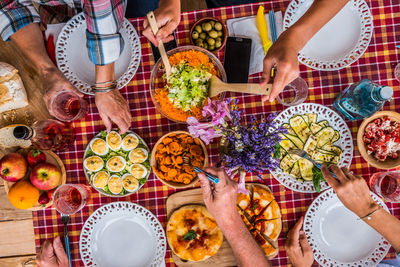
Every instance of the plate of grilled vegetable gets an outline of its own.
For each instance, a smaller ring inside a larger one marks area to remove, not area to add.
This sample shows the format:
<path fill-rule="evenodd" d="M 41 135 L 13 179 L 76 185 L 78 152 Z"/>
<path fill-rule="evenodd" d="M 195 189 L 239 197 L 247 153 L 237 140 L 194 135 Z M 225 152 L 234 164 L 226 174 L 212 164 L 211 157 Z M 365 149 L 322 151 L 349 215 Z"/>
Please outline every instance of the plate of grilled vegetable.
<path fill-rule="evenodd" d="M 271 172 L 276 179 L 287 188 L 300 192 L 319 192 L 329 187 L 322 175 L 320 168 L 321 164 L 326 165 L 350 166 L 353 155 L 353 141 L 350 130 L 344 120 L 334 111 L 322 105 L 311 103 L 307 103 L 288 108 L 278 115 L 275 121 L 287 130 L 281 134 L 282 141 L 276 146 L 275 157 L 279 157 L 280 163 L 279 167 Z"/>

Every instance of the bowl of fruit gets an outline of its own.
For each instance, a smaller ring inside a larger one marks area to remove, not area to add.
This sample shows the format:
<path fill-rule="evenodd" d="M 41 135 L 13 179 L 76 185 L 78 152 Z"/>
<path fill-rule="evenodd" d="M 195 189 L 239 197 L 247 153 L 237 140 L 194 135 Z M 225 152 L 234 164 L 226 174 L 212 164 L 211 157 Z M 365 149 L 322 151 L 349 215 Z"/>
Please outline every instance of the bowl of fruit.
<path fill-rule="evenodd" d="M 53 204 L 52 195 L 56 188 L 60 185 L 66 183 L 66 173 L 64 165 L 59 157 L 51 151 L 44 151 L 36 149 L 21 149 L 16 152 L 7 154 L 0 159 L 0 176 L 4 181 L 4 187 L 10 202 L 14 207 L 21 209 L 26 209 L 34 211 L 46 208 Z"/>
<path fill-rule="evenodd" d="M 226 42 L 227 38 L 227 29 L 225 25 L 219 20 L 211 17 L 205 17 L 195 22 L 190 31 L 190 40 L 192 44 L 213 52 L 217 52 L 223 48 Z"/>
<path fill-rule="evenodd" d="M 392 111 L 381 111 L 364 120 L 358 131 L 357 138 L 357 143 L 358 149 L 361 155 L 371 166 L 382 169 L 392 169 L 400 167 L 400 114 Z"/>

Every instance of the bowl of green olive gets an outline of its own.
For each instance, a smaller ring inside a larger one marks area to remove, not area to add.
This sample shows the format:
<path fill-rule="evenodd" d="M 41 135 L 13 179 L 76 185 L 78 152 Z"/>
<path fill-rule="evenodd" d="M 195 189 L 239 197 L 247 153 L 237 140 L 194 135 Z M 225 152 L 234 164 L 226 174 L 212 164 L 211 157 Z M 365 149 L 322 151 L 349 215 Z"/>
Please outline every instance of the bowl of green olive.
<path fill-rule="evenodd" d="M 225 25 L 219 20 L 211 17 L 206 17 L 197 21 L 192 27 L 190 31 L 190 39 L 192 44 L 203 48 L 208 50 L 212 52 L 216 52 L 223 48 L 226 42 L 227 36 L 227 29 Z"/>

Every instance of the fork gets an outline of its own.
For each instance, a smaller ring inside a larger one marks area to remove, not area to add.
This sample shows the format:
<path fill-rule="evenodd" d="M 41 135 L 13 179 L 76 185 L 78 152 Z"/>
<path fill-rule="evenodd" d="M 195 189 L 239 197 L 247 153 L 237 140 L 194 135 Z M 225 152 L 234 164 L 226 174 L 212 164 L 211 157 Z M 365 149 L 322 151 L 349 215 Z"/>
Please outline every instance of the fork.
<path fill-rule="evenodd" d="M 70 220 L 70 215 L 62 214 L 61 213 L 61 218 L 62 222 L 64 225 L 64 241 L 65 245 L 66 253 L 68 257 L 69 263 L 69 267 L 73 266 L 72 265 L 71 261 L 71 257 L 69 241 L 67 226 Z"/>
<path fill-rule="evenodd" d="M 208 180 L 216 184 L 219 182 L 219 178 L 213 175 L 206 172 L 200 168 L 196 167 L 194 167 L 194 170 L 198 173 L 204 173 Z M 185 156 L 184 158 L 183 156 L 183 161 L 184 165 L 191 165 L 190 158 Z"/>
<path fill-rule="evenodd" d="M 275 14 L 273 10 L 269 11 L 269 17 L 271 29 L 272 35 L 272 43 L 275 43 L 277 39 L 277 34 L 275 18 Z"/>
<path fill-rule="evenodd" d="M 287 152 L 290 154 L 294 154 L 300 157 L 308 160 L 316 167 L 320 170 L 321 170 L 322 164 L 318 163 L 312 159 L 311 158 L 307 152 L 303 150 L 297 149 L 292 149 Z M 335 174 L 331 171 L 329 170 L 331 174 L 334 178 L 338 179 Z"/>

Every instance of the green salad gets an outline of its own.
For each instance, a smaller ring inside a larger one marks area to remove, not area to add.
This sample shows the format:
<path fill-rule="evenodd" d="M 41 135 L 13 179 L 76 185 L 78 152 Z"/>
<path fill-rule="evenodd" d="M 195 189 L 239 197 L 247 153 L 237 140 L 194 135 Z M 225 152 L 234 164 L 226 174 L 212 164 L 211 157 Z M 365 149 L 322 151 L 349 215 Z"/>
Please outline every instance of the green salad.
<path fill-rule="evenodd" d="M 168 95 L 169 100 L 177 107 L 181 109 L 186 112 L 191 110 L 191 108 L 196 107 L 202 106 L 204 102 L 208 96 L 208 93 L 211 75 L 208 71 L 204 69 L 200 69 L 190 66 L 183 61 L 177 65 L 172 66 L 171 71 L 171 75 L 168 81 L 167 88 L 169 92 Z"/>

